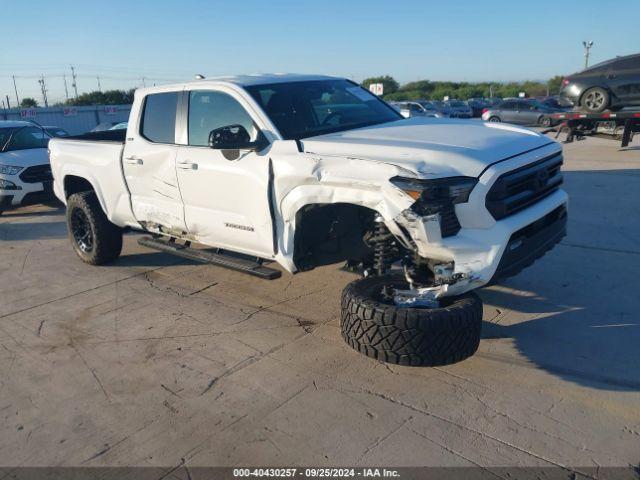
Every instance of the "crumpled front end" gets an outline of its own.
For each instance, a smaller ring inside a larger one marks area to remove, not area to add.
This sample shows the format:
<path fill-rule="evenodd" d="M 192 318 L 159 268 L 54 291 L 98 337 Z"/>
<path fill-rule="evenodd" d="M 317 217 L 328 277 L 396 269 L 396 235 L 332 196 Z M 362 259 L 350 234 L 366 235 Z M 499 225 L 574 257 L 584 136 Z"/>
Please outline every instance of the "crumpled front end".
<path fill-rule="evenodd" d="M 461 294 L 517 272 L 541 256 L 564 236 L 566 229 L 567 194 L 559 188 L 562 182 L 560 170 L 562 155 L 556 144 L 488 167 L 478 179 L 465 201 L 453 203 L 455 214 L 453 220 L 447 209 L 432 202 L 432 211 L 421 214 L 426 208 L 419 203 L 428 203 L 428 198 L 422 198 L 393 219 L 416 254 L 416 261 L 425 263 L 432 274 L 430 295 L 435 298 Z"/>

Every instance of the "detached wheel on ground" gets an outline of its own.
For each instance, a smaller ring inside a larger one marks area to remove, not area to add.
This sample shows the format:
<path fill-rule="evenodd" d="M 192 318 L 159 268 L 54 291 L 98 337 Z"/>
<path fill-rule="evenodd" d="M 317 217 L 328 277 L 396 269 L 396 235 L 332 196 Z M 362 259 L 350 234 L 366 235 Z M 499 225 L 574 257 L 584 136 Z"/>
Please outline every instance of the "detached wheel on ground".
<path fill-rule="evenodd" d="M 68 199 L 66 212 L 68 232 L 71 242 L 76 253 L 84 262 L 94 265 L 100 265 L 114 261 L 120 255 L 122 248 L 122 230 L 108 220 L 94 192 L 82 192 L 71 195 Z"/>
<path fill-rule="evenodd" d="M 440 301 L 440 308 L 410 308 L 398 307 L 385 299 L 382 293 L 385 286 L 404 289 L 408 288 L 407 282 L 401 274 L 369 277 L 352 282 L 344 289 L 342 297 L 341 329 L 343 338 L 351 347 L 368 356 L 383 361 L 402 365 L 421 366 L 434 366 L 450 364 L 460 361 L 474 354 L 479 346 L 482 317 L 482 302 L 476 294 L 471 292 L 457 297 L 445 298 Z"/>
<path fill-rule="evenodd" d="M 599 87 L 594 87 L 585 92 L 581 100 L 581 106 L 590 113 L 600 113 L 608 108 L 610 101 L 610 96 L 606 89 Z"/>

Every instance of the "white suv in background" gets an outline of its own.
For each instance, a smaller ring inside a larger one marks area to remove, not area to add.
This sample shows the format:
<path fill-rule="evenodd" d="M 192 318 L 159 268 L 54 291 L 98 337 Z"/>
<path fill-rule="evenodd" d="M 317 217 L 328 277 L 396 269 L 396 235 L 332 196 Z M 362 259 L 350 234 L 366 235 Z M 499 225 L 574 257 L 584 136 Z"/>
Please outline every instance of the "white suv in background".
<path fill-rule="evenodd" d="M 47 148 L 50 136 L 44 129 L 34 123 L 23 121 L 0 121 L 0 213 L 11 208 L 50 201 L 54 199 L 52 184 L 53 180 L 47 152 Z"/>

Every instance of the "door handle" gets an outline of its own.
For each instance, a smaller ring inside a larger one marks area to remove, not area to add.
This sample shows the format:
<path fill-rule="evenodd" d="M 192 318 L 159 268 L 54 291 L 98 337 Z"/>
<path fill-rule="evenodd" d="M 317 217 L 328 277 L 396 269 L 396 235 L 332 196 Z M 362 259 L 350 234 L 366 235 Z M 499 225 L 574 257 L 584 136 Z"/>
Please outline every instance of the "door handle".
<path fill-rule="evenodd" d="M 143 165 L 144 162 L 143 159 L 133 156 L 129 157 L 127 157 L 124 159 L 126 164 L 133 165 Z"/>
<path fill-rule="evenodd" d="M 197 170 L 198 168 L 198 164 L 187 161 L 183 162 L 178 162 L 176 167 L 185 170 Z"/>

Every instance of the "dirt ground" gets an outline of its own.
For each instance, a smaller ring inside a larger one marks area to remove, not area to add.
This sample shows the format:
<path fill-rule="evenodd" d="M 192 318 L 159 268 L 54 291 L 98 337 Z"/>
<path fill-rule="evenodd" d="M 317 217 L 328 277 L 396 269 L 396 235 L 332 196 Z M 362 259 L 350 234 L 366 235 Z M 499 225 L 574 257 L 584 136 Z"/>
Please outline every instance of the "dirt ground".
<path fill-rule="evenodd" d="M 614 141 L 591 138 L 565 146 L 565 186 L 570 196 L 569 235 L 539 262 L 505 283 L 479 291 L 485 303 L 483 337 L 478 352 L 467 361 L 441 368 L 413 368 L 382 364 L 356 353 L 341 340 L 339 326 L 339 294 L 354 275 L 332 266 L 269 282 L 212 266 L 192 263 L 137 246 L 136 235 L 126 235 L 122 258 L 112 266 L 91 267 L 77 260 L 67 239 L 63 211 L 39 206 L 0 215 L 0 466 L 101 465 L 173 466 L 184 462 L 191 466 L 232 465 L 547 466 L 560 465 L 575 469 L 603 466 L 637 466 L 640 461 L 640 152 L 637 141 L 622 152 Z"/>

